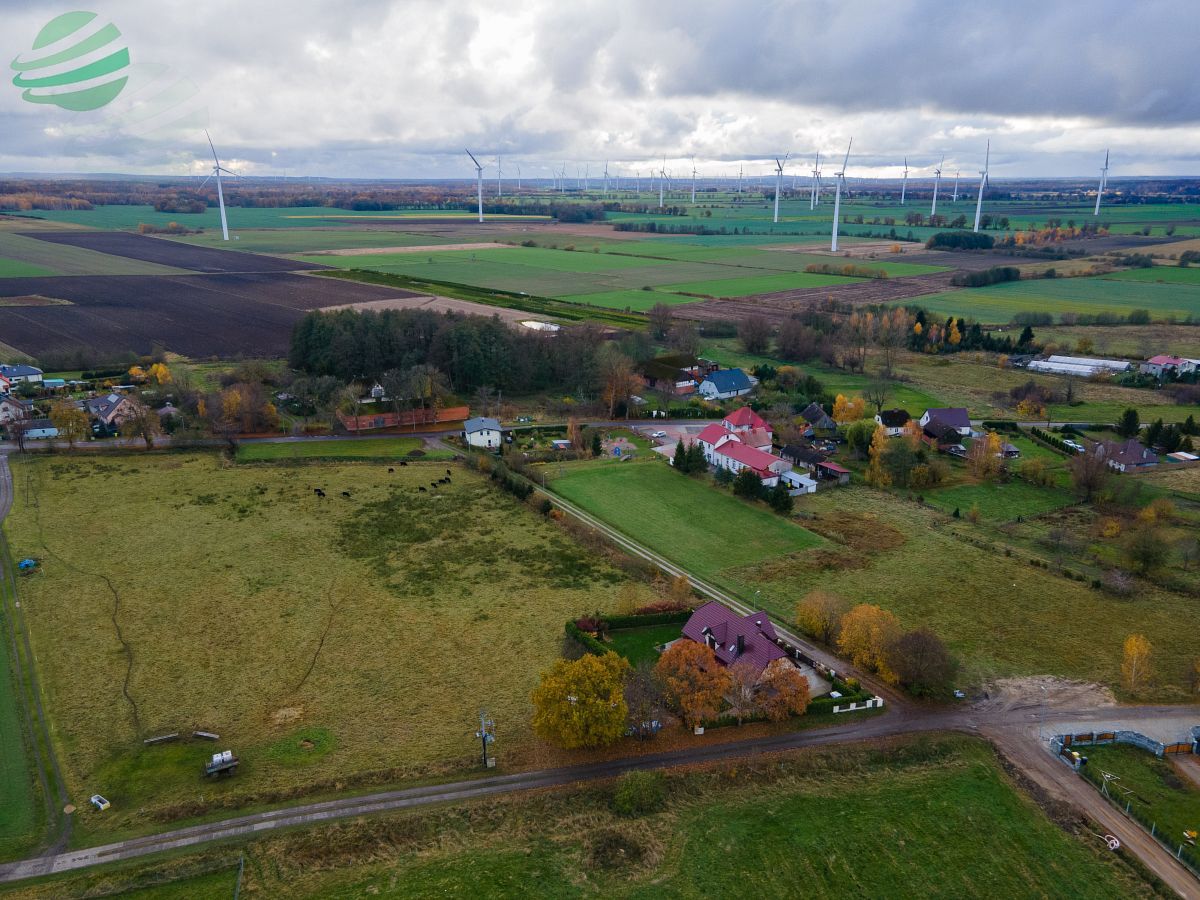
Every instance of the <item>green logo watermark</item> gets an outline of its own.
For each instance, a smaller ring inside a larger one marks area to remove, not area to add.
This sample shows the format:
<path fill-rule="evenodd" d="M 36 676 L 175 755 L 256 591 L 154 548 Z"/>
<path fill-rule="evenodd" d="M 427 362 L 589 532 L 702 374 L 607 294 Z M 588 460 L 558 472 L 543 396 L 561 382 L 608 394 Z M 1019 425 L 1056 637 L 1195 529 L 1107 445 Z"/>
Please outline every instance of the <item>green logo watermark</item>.
<path fill-rule="evenodd" d="M 44 26 L 38 34 L 30 51 L 18 56 L 10 66 L 17 74 L 12 83 L 22 90 L 22 98 L 30 103 L 54 105 L 66 110 L 81 112 L 96 110 L 109 104 L 119 96 L 129 80 L 130 57 L 128 48 L 116 26 L 99 18 L 94 12 L 74 11 L 56 17 Z"/>

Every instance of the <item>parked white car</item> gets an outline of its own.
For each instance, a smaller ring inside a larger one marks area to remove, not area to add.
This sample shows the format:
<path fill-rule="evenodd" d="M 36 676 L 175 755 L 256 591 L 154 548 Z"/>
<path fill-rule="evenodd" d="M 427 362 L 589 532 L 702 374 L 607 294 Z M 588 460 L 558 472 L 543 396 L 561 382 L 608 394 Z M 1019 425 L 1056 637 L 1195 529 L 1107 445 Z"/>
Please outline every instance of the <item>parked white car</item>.
<path fill-rule="evenodd" d="M 665 431 L 660 430 L 651 433 L 651 437 L 655 439 L 659 439 L 664 438 L 667 436 Z"/>

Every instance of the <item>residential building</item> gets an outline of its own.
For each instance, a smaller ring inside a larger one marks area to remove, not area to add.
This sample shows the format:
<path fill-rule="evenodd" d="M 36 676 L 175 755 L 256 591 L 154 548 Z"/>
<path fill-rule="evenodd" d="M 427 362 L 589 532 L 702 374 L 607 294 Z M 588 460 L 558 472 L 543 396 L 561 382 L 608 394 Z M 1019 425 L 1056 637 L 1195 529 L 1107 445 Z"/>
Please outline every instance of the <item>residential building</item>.
<path fill-rule="evenodd" d="M 787 652 L 778 644 L 778 636 L 766 613 L 761 611 L 742 617 L 716 601 L 710 601 L 695 610 L 683 627 L 682 632 L 684 638 L 711 647 L 720 665 L 728 667 L 737 664 L 754 667 L 757 681 L 769 667 L 781 660 L 786 664 L 791 664 Z"/>
<path fill-rule="evenodd" d="M 905 426 L 911 419 L 910 414 L 902 407 L 878 412 L 874 418 L 877 424 L 885 428 L 888 437 L 895 437 L 902 434 Z"/>
<path fill-rule="evenodd" d="M 962 437 L 970 436 L 972 429 L 967 408 L 930 408 L 925 411 L 919 420 L 919 424 L 928 432 L 931 423 L 942 426 L 943 431 L 946 427 L 952 428 Z"/>
<path fill-rule="evenodd" d="M 5 394 L 10 392 L 12 385 L 12 381 L 5 376 L 0 375 L 0 394 Z"/>
<path fill-rule="evenodd" d="M 30 440 L 51 439 L 58 437 L 59 431 L 48 418 L 39 418 L 30 421 L 25 432 L 25 438 Z"/>
<path fill-rule="evenodd" d="M 812 401 L 800 414 L 814 432 L 833 432 L 837 430 L 837 424 L 816 401 Z"/>
<path fill-rule="evenodd" d="M 487 449 L 498 449 L 501 445 L 503 434 L 499 421 L 495 418 L 485 417 L 475 417 L 465 421 L 462 435 L 463 439 L 469 446 Z"/>
<path fill-rule="evenodd" d="M 817 465 L 826 460 L 826 456 L 810 446 L 797 444 L 790 444 L 783 447 L 779 455 L 784 459 L 796 466 L 801 467 L 810 471 L 815 471 Z"/>
<path fill-rule="evenodd" d="M 1158 464 L 1158 455 L 1144 446 L 1137 439 L 1131 438 L 1122 442 L 1108 441 L 1099 443 L 1092 452 L 1103 454 L 1109 467 L 1119 472 L 1127 472 L 1133 470 L 1147 468 Z"/>
<path fill-rule="evenodd" d="M 1167 377 L 1176 377 L 1196 372 L 1196 364 L 1193 360 L 1176 356 L 1159 354 L 1150 358 L 1140 365 L 1140 373 L 1151 375 L 1160 380 Z"/>
<path fill-rule="evenodd" d="M 748 375 L 741 368 L 734 368 L 710 372 L 699 385 L 697 392 L 701 396 L 710 400 L 721 400 L 732 399 L 750 393 L 753 386 Z"/>
<path fill-rule="evenodd" d="M 711 372 L 720 368 L 715 363 L 683 354 L 671 354 L 657 357 L 640 365 L 637 372 L 649 389 L 677 396 L 687 396 L 695 393 L 699 383 Z"/>
<path fill-rule="evenodd" d="M 31 383 L 40 383 L 43 379 L 43 371 L 35 367 L 21 364 L 10 365 L 0 364 L 0 375 L 13 385 L 26 382 Z"/>
<path fill-rule="evenodd" d="M 0 398 L 0 426 L 23 420 L 28 418 L 32 409 L 32 403 L 4 394 Z"/>
<path fill-rule="evenodd" d="M 118 427 L 134 415 L 136 410 L 133 402 L 128 396 L 114 393 L 109 394 L 89 399 L 84 402 L 84 408 L 90 417 L 107 427 Z"/>
<path fill-rule="evenodd" d="M 790 469 L 791 465 L 779 457 L 772 454 L 746 445 L 735 439 L 722 443 L 713 453 L 713 464 L 718 468 L 727 470 L 735 475 L 748 468 L 756 473 L 765 487 L 773 487 L 778 484 L 780 475 Z"/>

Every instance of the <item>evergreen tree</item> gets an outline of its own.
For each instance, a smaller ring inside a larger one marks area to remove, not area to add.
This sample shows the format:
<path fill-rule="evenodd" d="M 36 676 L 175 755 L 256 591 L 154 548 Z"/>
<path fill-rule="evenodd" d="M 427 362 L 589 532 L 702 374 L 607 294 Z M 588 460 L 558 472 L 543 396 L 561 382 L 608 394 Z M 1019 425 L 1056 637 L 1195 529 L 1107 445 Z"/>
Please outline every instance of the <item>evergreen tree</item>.
<path fill-rule="evenodd" d="M 707 463 L 704 456 L 703 451 L 698 442 L 694 442 L 687 450 L 687 463 L 689 472 L 705 472 L 707 468 Z"/>
<path fill-rule="evenodd" d="M 599 432 L 593 432 L 591 443 L 591 452 L 594 457 L 599 457 L 602 452 L 602 446 Z"/>
<path fill-rule="evenodd" d="M 763 496 L 764 490 L 761 478 L 751 468 L 743 468 L 737 474 L 733 482 L 733 490 L 735 495 L 749 499 L 758 499 Z"/>
<path fill-rule="evenodd" d="M 1140 430 L 1140 418 L 1137 409 L 1133 408 L 1127 408 L 1123 413 L 1118 423 L 1117 429 L 1118 434 L 1127 438 L 1136 437 Z"/>
<path fill-rule="evenodd" d="M 793 509 L 794 501 L 785 485 L 781 479 L 769 493 L 768 498 L 769 503 L 773 510 L 782 515 L 790 515 Z"/>
<path fill-rule="evenodd" d="M 1159 444 L 1163 436 L 1164 426 L 1163 419 L 1157 419 L 1147 428 L 1145 438 L 1145 446 L 1152 447 Z"/>
<path fill-rule="evenodd" d="M 1026 324 L 1017 342 L 1017 346 L 1023 348 L 1028 348 L 1033 344 L 1035 337 L 1032 327 Z"/>
<path fill-rule="evenodd" d="M 689 459 L 687 451 L 682 440 L 677 443 L 673 459 L 673 466 L 679 472 L 685 474 L 689 474 Z"/>

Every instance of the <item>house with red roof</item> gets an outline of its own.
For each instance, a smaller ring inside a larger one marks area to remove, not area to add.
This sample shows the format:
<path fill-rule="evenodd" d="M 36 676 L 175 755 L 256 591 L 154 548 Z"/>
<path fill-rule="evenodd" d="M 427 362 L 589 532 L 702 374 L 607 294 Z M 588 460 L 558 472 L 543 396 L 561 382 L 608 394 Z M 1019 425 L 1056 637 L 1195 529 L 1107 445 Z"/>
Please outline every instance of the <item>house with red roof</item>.
<path fill-rule="evenodd" d="M 1160 354 L 1150 358 L 1140 365 L 1140 373 L 1152 375 L 1160 380 L 1171 375 L 1176 377 L 1189 374 L 1196 371 L 1197 366 L 1196 361 L 1176 356 Z"/>
<path fill-rule="evenodd" d="M 752 469 L 768 488 L 777 484 L 781 473 L 791 470 L 791 464 L 770 452 L 772 447 L 772 430 L 769 424 L 748 407 L 742 407 L 732 413 L 719 423 L 710 424 L 703 429 L 696 438 L 709 465 L 737 474 L 744 468 Z"/>
<path fill-rule="evenodd" d="M 683 638 L 710 646 L 721 664 L 728 667 L 739 663 L 753 666 L 761 676 L 773 664 L 780 660 L 789 665 L 788 653 L 778 644 L 778 636 L 766 613 L 761 611 L 743 617 L 718 602 L 710 601 L 695 610 L 683 628 Z"/>

